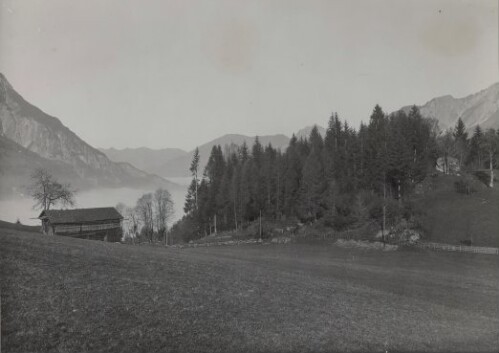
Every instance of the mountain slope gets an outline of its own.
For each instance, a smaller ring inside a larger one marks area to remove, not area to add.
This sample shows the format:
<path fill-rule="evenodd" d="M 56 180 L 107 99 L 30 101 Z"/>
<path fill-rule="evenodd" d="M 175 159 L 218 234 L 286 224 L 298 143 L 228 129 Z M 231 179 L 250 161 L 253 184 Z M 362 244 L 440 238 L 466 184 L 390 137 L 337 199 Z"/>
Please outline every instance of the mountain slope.
<path fill-rule="evenodd" d="M 439 121 L 439 126 L 441 130 L 446 130 L 454 127 L 460 116 L 468 131 L 472 131 L 476 125 L 480 125 L 484 129 L 492 128 L 499 129 L 499 83 L 496 83 L 491 86 L 477 93 L 461 98 L 455 98 L 449 95 L 435 98 L 423 105 L 419 107 L 423 116 L 435 118 Z M 402 108 L 407 113 L 410 109 L 410 105 Z"/>
<path fill-rule="evenodd" d="M 73 132 L 61 123 L 58 119 L 47 114 L 23 99 L 13 88 L 2 74 L 0 74 L 0 135 L 16 143 L 46 160 L 63 163 L 71 167 L 79 181 L 84 181 L 89 186 L 128 186 L 151 185 L 167 185 L 167 181 L 157 176 L 148 174 L 128 164 L 111 162 L 105 155 L 82 140 Z"/>
<path fill-rule="evenodd" d="M 32 171 L 37 168 L 45 168 L 57 175 L 61 182 L 65 183 L 70 181 L 75 187 L 83 187 L 82 181 L 70 165 L 59 161 L 48 160 L 6 138 L 0 135 L 0 196 L 12 196 L 25 193 L 30 182 L 30 176 Z"/>
<path fill-rule="evenodd" d="M 175 158 L 178 158 L 189 154 L 185 151 L 177 148 L 153 149 L 142 147 L 137 148 L 128 148 L 122 149 L 108 148 L 110 149 L 99 148 L 99 150 L 105 154 L 109 159 L 115 162 L 127 162 L 140 169 L 153 174 L 158 167 Z"/>
<path fill-rule="evenodd" d="M 243 135 L 233 134 L 228 134 L 199 146 L 200 158 L 200 170 L 203 171 L 207 163 L 213 146 L 220 145 L 223 150 L 236 146 L 241 146 L 245 141 L 250 149 L 256 138 Z M 167 177 L 178 177 L 189 176 L 189 169 L 192 157 L 194 151 L 191 151 L 185 155 L 175 158 L 167 162 L 152 170 L 151 171 L 159 175 Z M 261 144 L 265 146 L 270 143 L 274 147 L 284 150 L 289 145 L 289 138 L 284 135 L 280 134 L 276 135 L 260 136 L 258 137 Z"/>

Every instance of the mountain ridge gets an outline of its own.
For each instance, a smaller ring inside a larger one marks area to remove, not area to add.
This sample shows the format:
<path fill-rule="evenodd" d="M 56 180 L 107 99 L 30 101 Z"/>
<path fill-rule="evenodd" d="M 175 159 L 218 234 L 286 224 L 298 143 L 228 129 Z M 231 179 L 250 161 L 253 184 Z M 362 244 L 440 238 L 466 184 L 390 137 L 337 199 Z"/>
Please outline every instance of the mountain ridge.
<path fill-rule="evenodd" d="M 265 146 L 270 143 L 274 147 L 281 149 L 285 149 L 289 142 L 289 138 L 283 134 L 256 136 L 249 136 L 238 134 L 226 134 L 199 146 L 198 145 L 200 156 L 200 170 L 203 171 L 207 163 L 213 146 L 219 145 L 224 149 L 236 146 L 241 146 L 245 141 L 250 149 L 257 136 L 260 143 Z M 185 177 L 189 176 L 189 168 L 194 150 L 190 150 L 186 155 L 175 158 L 161 165 L 154 169 L 154 173 L 167 177 Z"/>
<path fill-rule="evenodd" d="M 170 148 L 154 149 L 146 147 L 128 148 L 117 149 L 112 148 L 100 148 L 99 150 L 107 155 L 109 159 L 116 162 L 121 161 L 126 161 L 139 168 L 147 172 L 160 175 L 166 177 L 180 177 L 189 176 L 189 167 L 194 150 L 187 151 L 177 148 Z M 220 145 L 224 148 L 230 148 L 234 146 L 241 146 L 245 141 L 250 149 L 257 136 L 249 136 L 241 134 L 226 134 L 198 146 L 200 152 L 200 167 L 202 171 L 208 160 L 211 149 L 214 145 Z M 289 143 L 290 138 L 283 134 L 276 134 L 274 135 L 268 135 L 258 136 L 260 143 L 265 146 L 269 144 L 281 149 L 285 149 Z"/>
<path fill-rule="evenodd" d="M 171 148 L 153 149 L 145 147 L 119 149 L 111 147 L 112 148 L 98 148 L 98 150 L 106 155 L 111 161 L 118 162 L 126 162 L 131 164 L 136 167 L 149 173 L 154 173 L 153 171 L 159 164 L 163 164 L 172 159 L 188 154 L 188 152 L 178 148 Z"/>
<path fill-rule="evenodd" d="M 27 101 L 13 88 L 4 75 L 0 73 L 0 135 L 27 150 L 36 154 L 45 161 L 56 161 L 64 163 L 70 166 L 76 174 L 75 183 L 85 185 L 85 187 L 147 185 L 164 186 L 173 184 L 158 176 L 146 173 L 129 164 L 117 163 L 111 161 L 107 156 L 84 141 L 75 133 L 63 124 L 58 118 L 51 116 Z M 3 160 L 7 163 L 5 156 Z M 25 174 L 30 174 L 27 170 Z"/>
<path fill-rule="evenodd" d="M 439 122 L 439 126 L 441 130 L 446 130 L 454 127 L 460 117 L 463 121 L 469 133 L 479 124 L 483 129 L 493 128 L 499 129 L 499 81 L 488 87 L 477 92 L 460 98 L 456 98 L 451 95 L 445 95 L 433 98 L 428 101 L 424 104 L 418 106 L 422 115 L 429 118 L 436 118 Z M 408 112 L 412 106 L 403 106 L 400 110 Z"/>

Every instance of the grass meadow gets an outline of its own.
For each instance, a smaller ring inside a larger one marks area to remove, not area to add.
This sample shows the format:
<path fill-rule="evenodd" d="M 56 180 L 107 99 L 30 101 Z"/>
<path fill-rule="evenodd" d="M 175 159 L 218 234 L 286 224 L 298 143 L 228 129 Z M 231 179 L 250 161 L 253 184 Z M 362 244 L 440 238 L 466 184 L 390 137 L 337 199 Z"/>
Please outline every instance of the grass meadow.
<path fill-rule="evenodd" d="M 436 252 L 410 249 L 387 252 L 376 250 L 347 249 L 328 244 L 244 245 L 178 249 L 146 246 L 132 246 L 60 237 L 45 237 L 35 233 L 3 228 L 0 232 L 1 320 L 1 352 L 209 352 L 424 351 L 497 351 L 499 344 L 499 256 Z"/>

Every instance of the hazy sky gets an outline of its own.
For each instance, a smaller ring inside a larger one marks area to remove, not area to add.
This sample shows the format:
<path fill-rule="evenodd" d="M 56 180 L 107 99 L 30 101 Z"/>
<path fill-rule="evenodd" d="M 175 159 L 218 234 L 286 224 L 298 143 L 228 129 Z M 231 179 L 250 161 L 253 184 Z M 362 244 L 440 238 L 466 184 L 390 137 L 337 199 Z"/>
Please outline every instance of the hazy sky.
<path fill-rule="evenodd" d="M 226 133 L 257 135 L 283 133 L 289 135 L 302 127 L 316 123 L 325 126 L 332 110 L 356 126 L 362 120 L 367 121 L 376 102 L 389 112 L 404 105 L 424 103 L 433 97 L 448 94 L 459 97 L 484 89 L 498 80 L 498 1 L 430 1 L 412 0 L 319 1 L 301 0 L 202 1 L 46 0 L 0 0 L 0 70 L 23 97 L 51 115 L 55 116 L 95 147 L 179 147 L 187 150 Z"/>

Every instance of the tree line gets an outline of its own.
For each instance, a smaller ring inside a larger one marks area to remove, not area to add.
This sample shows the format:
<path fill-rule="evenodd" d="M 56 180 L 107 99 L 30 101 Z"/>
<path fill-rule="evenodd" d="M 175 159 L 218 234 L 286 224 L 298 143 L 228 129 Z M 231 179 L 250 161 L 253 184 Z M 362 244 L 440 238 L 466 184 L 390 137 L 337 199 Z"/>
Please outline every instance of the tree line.
<path fill-rule="evenodd" d="M 497 163 L 496 147 L 485 141 L 493 138 L 497 147 L 498 133 L 492 130 L 482 133 L 478 126 L 470 140 L 465 135 L 465 128 L 461 120 L 451 132 L 440 133 L 437 120 L 423 117 L 415 105 L 408 113 L 400 111 L 390 115 L 385 114 L 380 106 L 376 105 L 367 124 L 362 123 L 358 129 L 352 128 L 334 112 L 330 118 L 324 139 L 315 127 L 306 139 L 299 139 L 293 135 L 284 153 L 270 145 L 262 146 L 257 137 L 250 149 L 245 143 L 238 148 L 229 150 L 224 153 L 219 145 L 213 147 L 208 162 L 202 175 L 199 170 L 199 150 L 195 151 L 190 170 L 193 176 L 184 205 L 185 216 L 172 227 L 175 237 L 181 237 L 186 241 L 224 230 L 239 230 L 263 216 L 267 220 L 294 220 L 302 222 L 322 222 L 325 226 L 341 230 L 368 222 L 376 222 L 383 230 L 389 222 L 394 222 L 401 217 L 411 217 L 409 197 L 428 174 L 434 172 L 437 159 L 444 155 L 455 158 L 459 157 L 463 166 L 478 169 L 489 163 L 493 168 Z"/>
<path fill-rule="evenodd" d="M 445 172 L 449 171 L 449 156 L 457 160 L 457 165 L 462 169 L 479 171 L 484 169 L 488 169 L 489 173 L 488 183 L 490 187 L 494 187 L 494 169 L 498 164 L 497 160 L 499 144 L 499 130 L 490 129 L 483 131 L 480 125 L 476 125 L 470 138 L 468 134 L 466 127 L 461 118 L 459 118 L 454 129 L 446 131 L 439 139 L 440 148 L 445 167 Z"/>

